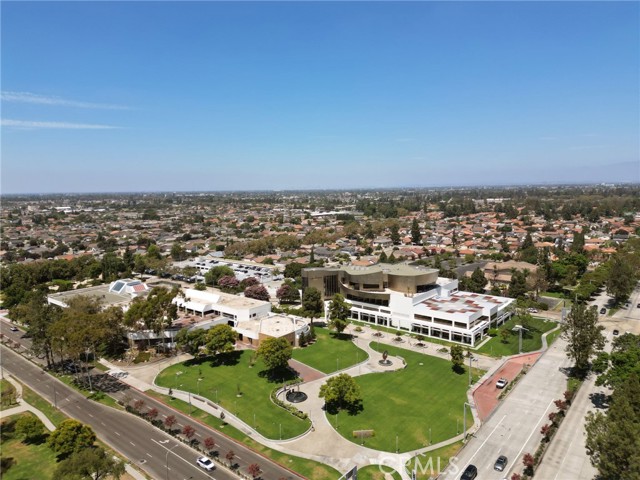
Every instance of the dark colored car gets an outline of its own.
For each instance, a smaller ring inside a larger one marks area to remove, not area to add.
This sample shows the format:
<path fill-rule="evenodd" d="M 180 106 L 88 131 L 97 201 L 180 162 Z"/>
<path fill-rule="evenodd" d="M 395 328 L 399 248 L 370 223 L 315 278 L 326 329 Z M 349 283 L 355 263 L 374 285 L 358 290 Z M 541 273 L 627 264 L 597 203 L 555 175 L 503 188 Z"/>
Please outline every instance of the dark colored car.
<path fill-rule="evenodd" d="M 503 471 L 507 465 L 508 461 L 507 457 L 503 455 L 502 455 L 497 458 L 497 459 L 494 465 L 494 469 L 497 471 Z"/>
<path fill-rule="evenodd" d="M 477 476 L 477 468 L 476 466 L 471 464 L 467 466 L 467 467 L 462 474 L 462 475 L 459 480 L 472 480 L 476 478 Z"/>
<path fill-rule="evenodd" d="M 619 335 L 619 331 L 618 329 L 614 329 L 613 331 L 613 335 L 615 336 Z"/>
<path fill-rule="evenodd" d="M 606 308 L 604 307 L 602 307 L 600 311 L 600 314 L 606 314 Z"/>

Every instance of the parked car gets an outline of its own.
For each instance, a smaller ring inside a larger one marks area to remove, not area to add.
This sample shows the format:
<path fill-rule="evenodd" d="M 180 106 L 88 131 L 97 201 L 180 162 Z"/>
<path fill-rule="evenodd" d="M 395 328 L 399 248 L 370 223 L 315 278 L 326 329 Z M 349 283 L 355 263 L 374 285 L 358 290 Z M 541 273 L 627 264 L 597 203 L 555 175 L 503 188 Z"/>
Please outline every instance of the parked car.
<path fill-rule="evenodd" d="M 640 308 L 640 303 L 638 303 L 637 306 L 637 308 Z"/>
<path fill-rule="evenodd" d="M 506 378 L 502 377 L 496 382 L 496 387 L 500 389 L 504 388 L 508 384 L 508 380 Z"/>
<path fill-rule="evenodd" d="M 503 471 L 506 466 L 508 462 L 508 460 L 506 456 L 502 455 L 500 455 L 497 459 L 494 465 L 494 470 L 499 471 Z"/>
<path fill-rule="evenodd" d="M 618 329 L 614 329 L 613 331 L 613 335 L 615 336 L 619 335 L 619 331 Z"/>
<path fill-rule="evenodd" d="M 602 307 L 600 311 L 600 314 L 606 314 L 606 308 L 604 307 Z"/>
<path fill-rule="evenodd" d="M 198 457 L 196 461 L 197 465 L 206 470 L 210 471 L 215 469 L 215 465 L 213 461 L 207 457 L 203 456 L 199 457 Z"/>
<path fill-rule="evenodd" d="M 10 328 L 11 331 L 15 332 L 19 330 L 16 326 L 12 325 Z"/>
<path fill-rule="evenodd" d="M 538 310 L 535 308 L 529 308 L 526 310 L 530 313 L 538 313 Z"/>
<path fill-rule="evenodd" d="M 477 476 L 477 468 L 475 465 L 471 464 L 466 467 L 460 478 L 460 480 L 472 480 L 476 478 Z"/>

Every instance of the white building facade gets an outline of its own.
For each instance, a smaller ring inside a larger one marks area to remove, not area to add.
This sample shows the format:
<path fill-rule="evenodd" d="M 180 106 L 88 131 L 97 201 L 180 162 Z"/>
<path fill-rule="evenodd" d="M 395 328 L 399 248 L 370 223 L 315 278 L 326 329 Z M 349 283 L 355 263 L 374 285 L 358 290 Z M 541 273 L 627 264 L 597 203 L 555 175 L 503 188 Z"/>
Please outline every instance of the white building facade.
<path fill-rule="evenodd" d="M 323 294 L 327 314 L 330 299 L 336 293 L 342 293 L 351 306 L 351 319 L 457 343 L 474 346 L 484 338 L 490 329 L 503 324 L 511 315 L 510 305 L 515 301 L 510 298 L 458 291 L 458 281 L 439 277 L 437 270 L 401 265 L 384 265 L 371 267 L 352 267 L 307 269 L 303 271 L 303 288 L 315 287 Z"/>

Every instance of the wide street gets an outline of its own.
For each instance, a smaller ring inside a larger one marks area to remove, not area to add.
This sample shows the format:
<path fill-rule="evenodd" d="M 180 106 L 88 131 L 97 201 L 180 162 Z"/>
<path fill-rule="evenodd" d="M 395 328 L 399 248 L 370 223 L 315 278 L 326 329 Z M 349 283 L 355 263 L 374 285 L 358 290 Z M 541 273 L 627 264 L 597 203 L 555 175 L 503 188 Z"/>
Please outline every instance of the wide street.
<path fill-rule="evenodd" d="M 565 342 L 559 338 L 542 356 L 531 370 L 521 378 L 517 385 L 470 440 L 459 456 L 443 473 L 440 478 L 445 479 L 457 479 L 468 464 L 474 464 L 478 469 L 478 478 L 485 480 L 509 478 L 508 472 L 516 465 L 520 468 L 522 455 L 527 452 L 534 453 L 541 438 L 540 431 L 541 426 L 548 422 L 548 414 L 556 409 L 554 400 L 561 398 L 567 384 L 566 368 L 571 365 L 564 352 Z M 494 471 L 494 463 L 499 455 L 506 455 L 509 461 L 505 472 Z"/>
<path fill-rule="evenodd" d="M 11 350 L 2 345 L 2 367 L 37 393 L 68 415 L 92 426 L 99 438 L 156 479 L 234 479 L 238 477 L 220 466 L 211 475 L 195 465 L 197 452 L 141 419 L 131 414 L 110 408 L 88 399 Z M 156 407 L 160 419 L 173 414 L 178 421 L 175 428 L 190 424 L 196 429 L 196 439 L 201 441 L 208 436 L 214 437 L 216 449 L 223 458 L 230 449 L 235 452 L 235 461 L 245 473 L 248 465 L 255 463 L 259 465 L 264 479 L 294 479 L 300 477 L 239 443 L 138 391 L 118 382 L 122 389 L 114 394 L 119 399 L 126 398 L 132 403 L 139 399 L 144 400 L 146 408 Z M 21 332 L 9 332 L 6 323 L 2 322 L 2 333 L 27 345 L 29 339 L 20 339 Z"/>
<path fill-rule="evenodd" d="M 547 480 L 559 480 L 570 478 L 577 480 L 590 480 L 594 478 L 597 472 L 590 462 L 585 445 L 585 417 L 588 412 L 601 411 L 606 406 L 603 402 L 604 397 L 612 392 L 606 387 L 599 387 L 595 385 L 596 375 L 592 374 L 583 384 L 570 409 L 563 423 L 551 442 L 550 446 L 536 472 L 537 477 Z M 636 286 L 630 297 L 630 307 L 620 309 L 611 316 L 605 314 L 599 317 L 599 321 L 606 329 L 607 343 L 604 350 L 610 353 L 614 329 L 618 330 L 620 335 L 626 332 L 640 334 L 640 308 L 636 307 L 640 300 L 640 286 Z M 597 306 L 598 310 L 608 306 L 609 296 L 603 292 L 595 298 L 591 304 Z"/>

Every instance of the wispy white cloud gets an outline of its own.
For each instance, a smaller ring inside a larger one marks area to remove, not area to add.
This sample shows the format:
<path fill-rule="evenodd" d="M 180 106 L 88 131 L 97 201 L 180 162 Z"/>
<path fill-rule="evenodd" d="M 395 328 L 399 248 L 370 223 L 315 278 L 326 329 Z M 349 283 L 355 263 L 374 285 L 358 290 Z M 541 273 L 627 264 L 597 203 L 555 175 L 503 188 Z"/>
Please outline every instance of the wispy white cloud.
<path fill-rule="evenodd" d="M 121 105 L 113 104 L 96 103 L 72 100 L 56 96 L 49 96 L 37 94 L 29 92 L 20 92 L 2 91 L 0 97 L 3 102 L 23 103 L 43 105 L 80 108 L 93 109 L 100 109 L 123 110 L 129 109 L 129 107 Z"/>
<path fill-rule="evenodd" d="M 4 127 L 13 127 L 27 129 L 117 129 L 121 127 L 107 125 L 93 124 L 83 124 L 63 122 L 15 120 L 11 119 L 2 119 L 0 124 Z"/>

